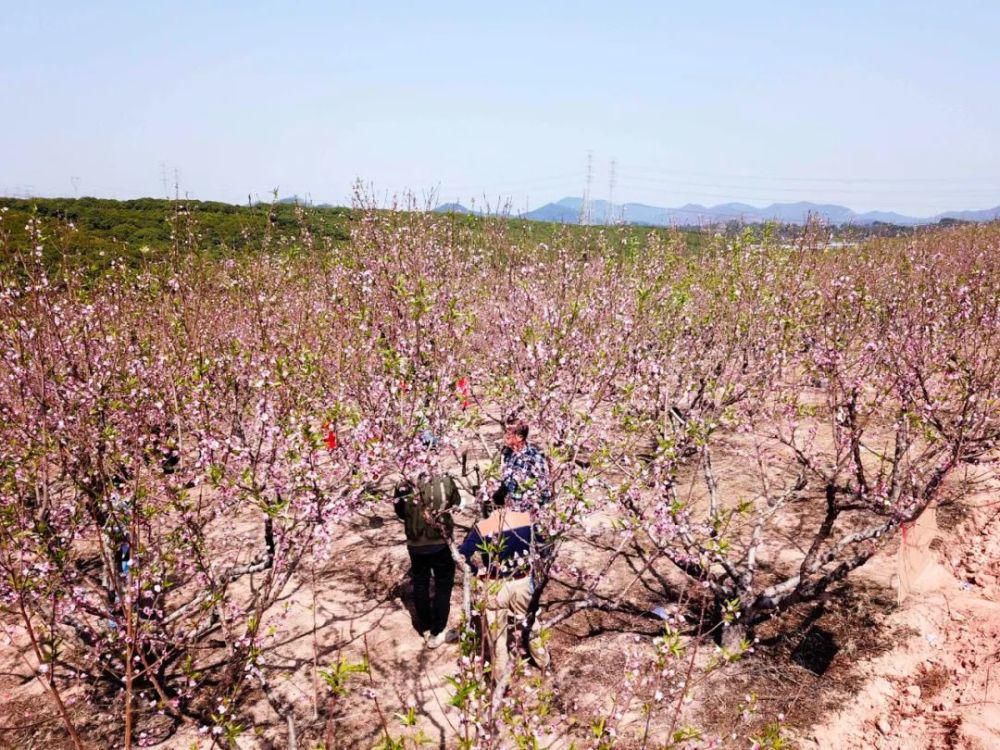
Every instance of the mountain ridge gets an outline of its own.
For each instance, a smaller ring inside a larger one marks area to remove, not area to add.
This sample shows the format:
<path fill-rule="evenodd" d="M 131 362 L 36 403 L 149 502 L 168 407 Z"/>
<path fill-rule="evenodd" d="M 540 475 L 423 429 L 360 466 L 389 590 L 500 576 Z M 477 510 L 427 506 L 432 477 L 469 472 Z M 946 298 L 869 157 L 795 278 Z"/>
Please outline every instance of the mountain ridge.
<path fill-rule="evenodd" d="M 763 223 L 773 221 L 789 224 L 805 224 L 811 217 L 832 224 L 870 225 L 880 223 L 910 226 L 933 224 L 946 220 L 980 222 L 1000 219 L 1000 205 L 988 209 L 947 211 L 928 217 L 909 216 L 897 212 L 876 210 L 859 213 L 845 206 L 805 201 L 772 204 L 764 207 L 756 207 L 745 203 L 731 202 L 712 206 L 690 203 L 677 207 L 662 207 L 634 202 L 612 205 L 602 199 L 590 202 L 589 213 L 589 224 L 621 223 L 657 226 L 686 226 L 738 221 L 746 223 Z M 583 198 L 569 196 L 520 214 L 518 218 L 529 220 L 571 224 L 580 224 Z M 435 208 L 436 212 L 475 213 L 458 203 L 449 203 Z"/>

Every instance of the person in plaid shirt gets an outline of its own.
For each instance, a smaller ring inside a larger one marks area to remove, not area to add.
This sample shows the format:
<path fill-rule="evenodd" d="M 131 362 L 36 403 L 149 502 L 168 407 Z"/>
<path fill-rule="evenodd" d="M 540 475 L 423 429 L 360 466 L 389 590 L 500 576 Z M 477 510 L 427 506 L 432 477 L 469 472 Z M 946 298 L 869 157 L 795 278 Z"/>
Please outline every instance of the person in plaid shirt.
<path fill-rule="evenodd" d="M 551 498 L 550 473 L 548 459 L 540 449 L 527 441 L 529 430 L 527 423 L 512 416 L 506 421 L 504 436 L 504 459 L 501 470 L 500 486 L 492 496 L 493 504 L 497 506 L 505 504 L 509 509 L 517 511 L 533 511 L 549 502 Z"/>

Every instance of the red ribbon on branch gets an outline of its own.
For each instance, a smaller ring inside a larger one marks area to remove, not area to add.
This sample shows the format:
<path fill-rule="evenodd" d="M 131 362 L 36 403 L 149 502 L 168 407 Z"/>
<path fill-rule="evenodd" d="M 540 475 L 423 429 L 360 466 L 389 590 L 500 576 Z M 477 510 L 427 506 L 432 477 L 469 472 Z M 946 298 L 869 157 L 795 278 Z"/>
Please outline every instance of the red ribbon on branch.
<path fill-rule="evenodd" d="M 456 381 L 456 390 L 463 410 L 471 405 L 471 388 L 468 378 L 462 377 Z"/>
<path fill-rule="evenodd" d="M 329 422 L 323 424 L 323 428 L 325 432 L 325 436 L 324 440 L 327 447 L 331 452 L 337 448 L 338 444 L 338 439 L 336 433 Z"/>

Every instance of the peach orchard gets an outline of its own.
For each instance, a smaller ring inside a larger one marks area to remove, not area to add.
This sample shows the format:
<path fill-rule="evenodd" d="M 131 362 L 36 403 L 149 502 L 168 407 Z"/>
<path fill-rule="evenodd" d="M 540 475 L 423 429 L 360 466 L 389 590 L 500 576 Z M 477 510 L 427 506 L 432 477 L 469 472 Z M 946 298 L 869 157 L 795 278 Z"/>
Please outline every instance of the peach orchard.
<path fill-rule="evenodd" d="M 340 694 L 363 691 L 381 748 L 416 746 L 418 717 L 386 718 L 378 703 L 385 686 L 364 678 L 366 654 L 356 653 L 324 668 L 329 696 L 316 713 L 275 693 L 282 667 L 267 661 L 268 629 L 283 616 L 280 599 L 314 565 L 336 560 L 343 525 L 387 502 L 398 479 L 447 470 L 481 498 L 496 488 L 498 445 L 483 436 L 511 412 L 522 416 L 551 460 L 552 500 L 538 516 L 556 551 L 538 570 L 538 619 L 550 629 L 587 611 L 645 613 L 656 600 L 667 604 L 659 637 L 639 643 L 608 691 L 617 702 L 602 715 L 579 717 L 543 710 L 545 675 L 513 659 L 505 675 L 492 675 L 468 626 L 479 605 L 477 589 L 466 584 L 459 618 L 465 630 L 449 685 L 455 747 L 541 747 L 565 737 L 584 747 L 705 747 L 721 740 L 691 724 L 682 709 L 702 674 L 752 654 L 756 628 L 847 577 L 953 487 L 951 476 L 992 451 L 1000 434 L 1000 228 L 957 228 L 851 248 L 829 248 L 807 231 L 794 246 L 752 234 L 690 252 L 679 235 L 654 235 L 642 244 L 614 228 L 522 246 L 507 236 L 504 221 L 485 221 L 473 232 L 444 215 L 367 211 L 356 221 L 349 244 L 325 245 L 307 234 L 265 237 L 254 256 L 219 259 L 204 252 L 192 218 L 174 217 L 174 247 L 167 261 L 90 276 L 71 265 L 43 265 L 42 248 L 72 242 L 72 229 L 52 234 L 33 224 L 29 247 L 4 242 L 0 300 L 0 636 L 2 649 L 19 651 L 78 749 L 97 742 L 81 724 L 79 706 L 97 705 L 117 716 L 114 745 L 142 745 L 138 726 L 153 712 L 221 747 L 236 745 L 252 724 L 244 709 L 255 695 L 268 698 L 285 742 L 336 742 L 328 728 Z M 744 747 L 780 744 L 780 727 L 740 739 Z M 790 551 L 776 537 L 796 517 L 798 546 Z M 441 440 L 433 452 L 419 438 L 427 429 Z M 631 570 L 643 586 L 623 585 L 620 570 Z M 695 642 L 713 658 L 689 660 Z M 569 554 L 590 544 L 600 555 Z"/>

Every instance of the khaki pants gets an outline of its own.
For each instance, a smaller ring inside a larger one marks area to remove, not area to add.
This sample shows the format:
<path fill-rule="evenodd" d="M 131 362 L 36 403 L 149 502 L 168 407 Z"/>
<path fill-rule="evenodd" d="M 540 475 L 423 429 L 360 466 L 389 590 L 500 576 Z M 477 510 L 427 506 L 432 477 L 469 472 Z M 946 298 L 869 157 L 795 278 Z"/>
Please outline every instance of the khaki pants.
<path fill-rule="evenodd" d="M 510 636 L 517 640 L 522 624 L 527 616 L 532 594 L 530 577 L 520 578 L 487 582 L 487 591 L 484 616 L 485 631 L 484 636 L 488 641 L 493 658 L 493 674 L 498 677 L 507 669 L 509 652 L 520 643 L 509 643 Z M 529 642 L 529 650 L 536 664 L 541 668 L 547 667 L 550 657 L 544 648 L 540 635 L 540 623 L 536 616 Z M 510 628 L 509 621 L 513 616 L 514 628 Z"/>

